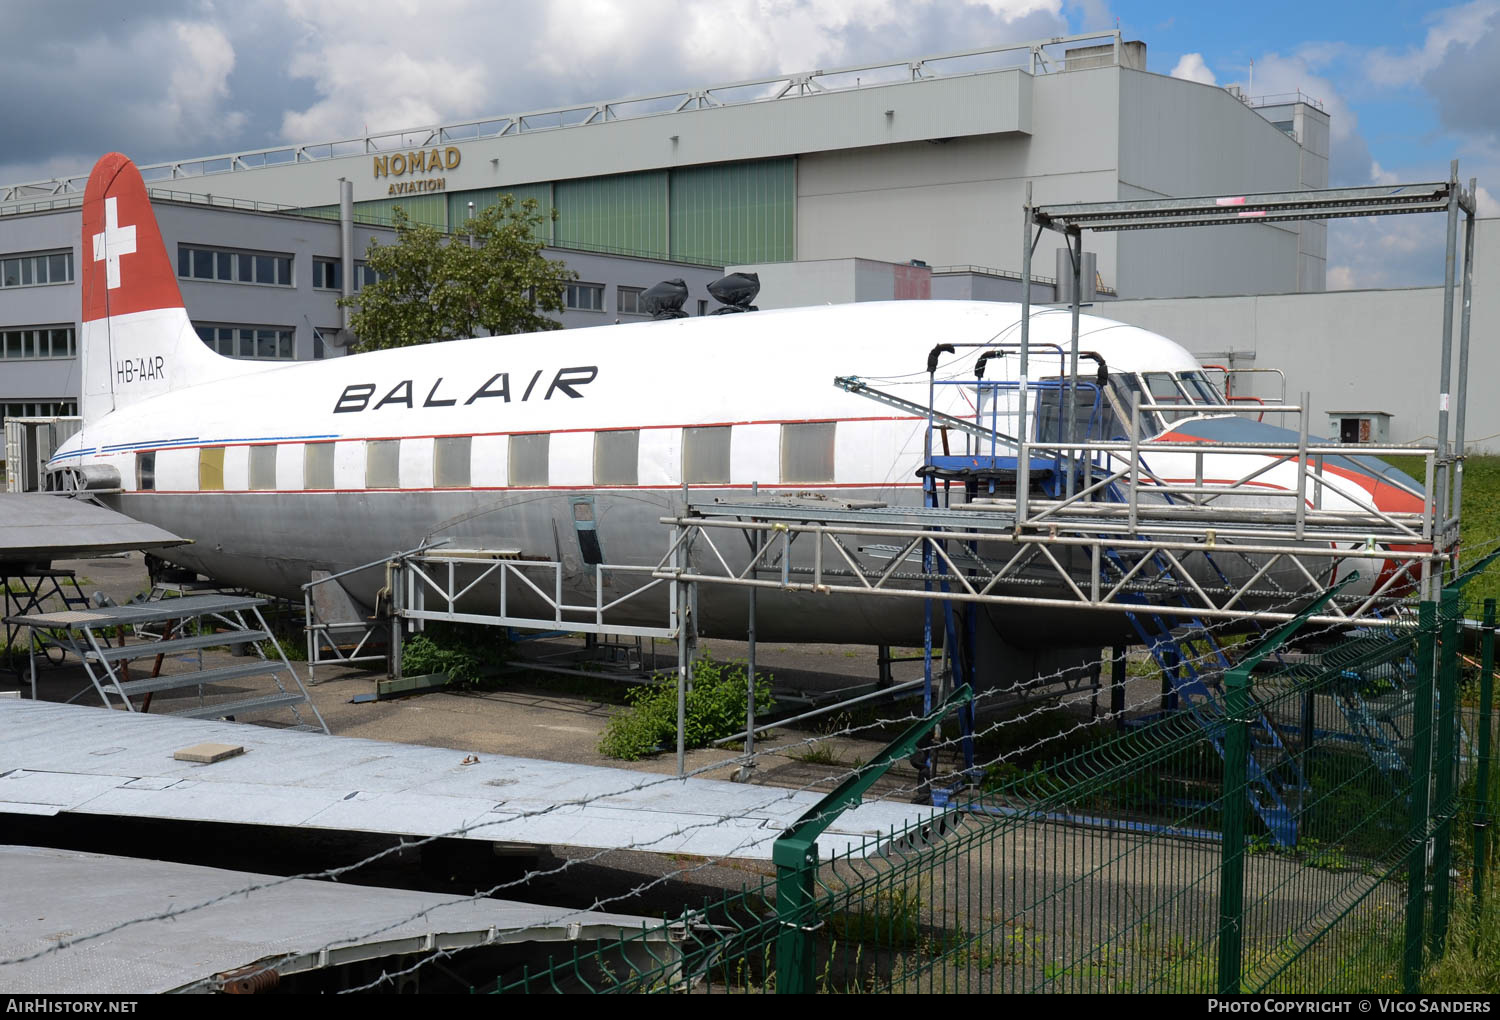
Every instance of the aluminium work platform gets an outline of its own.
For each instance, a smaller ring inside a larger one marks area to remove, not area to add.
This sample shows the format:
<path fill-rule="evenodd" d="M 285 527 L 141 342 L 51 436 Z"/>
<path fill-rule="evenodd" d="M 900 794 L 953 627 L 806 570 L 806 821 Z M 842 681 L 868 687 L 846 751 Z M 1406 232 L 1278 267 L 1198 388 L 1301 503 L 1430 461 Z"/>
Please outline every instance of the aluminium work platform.
<path fill-rule="evenodd" d="M 6 624 L 29 629 L 32 696 L 37 697 L 36 651 L 45 644 L 77 656 L 105 708 L 117 701 L 129 713 L 149 711 L 154 694 L 196 689 L 196 705 L 175 708 L 173 714 L 197 718 L 231 718 L 289 708 L 298 726 L 327 733 L 327 726 L 261 614 L 264 598 L 206 593 L 117 606 L 34 613 L 6 618 Z M 206 668 L 203 651 L 225 645 L 249 648 L 245 662 Z M 242 692 L 221 695 L 216 686 L 263 677 L 274 690 L 247 695 Z M 148 675 L 131 678 L 130 663 L 143 659 L 155 660 Z M 192 661 L 187 669 L 162 670 L 168 662 L 181 661 L 184 652 Z M 315 723 L 304 721 L 300 706 L 310 709 Z"/>

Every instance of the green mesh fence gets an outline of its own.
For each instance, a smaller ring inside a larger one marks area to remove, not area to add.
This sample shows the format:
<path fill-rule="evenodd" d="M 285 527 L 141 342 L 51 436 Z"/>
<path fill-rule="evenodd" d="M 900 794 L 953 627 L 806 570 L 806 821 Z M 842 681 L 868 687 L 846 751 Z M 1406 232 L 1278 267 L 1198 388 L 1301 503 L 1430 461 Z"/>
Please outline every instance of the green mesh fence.
<path fill-rule="evenodd" d="M 1277 649 L 1253 670 L 1246 663 L 1207 681 L 1214 697 L 1012 778 L 968 791 L 933 818 L 811 866 L 815 896 L 796 910 L 778 909 L 778 882 L 768 879 L 619 942 L 582 945 L 544 965 L 498 975 L 493 989 L 504 992 L 1196 992 L 1393 992 L 1417 990 L 1423 967 L 1442 951 L 1456 890 L 1482 880 L 1494 786 L 1486 770 L 1490 709 L 1477 636 L 1465 647 L 1464 602 L 1454 591 L 1381 625 Z"/>

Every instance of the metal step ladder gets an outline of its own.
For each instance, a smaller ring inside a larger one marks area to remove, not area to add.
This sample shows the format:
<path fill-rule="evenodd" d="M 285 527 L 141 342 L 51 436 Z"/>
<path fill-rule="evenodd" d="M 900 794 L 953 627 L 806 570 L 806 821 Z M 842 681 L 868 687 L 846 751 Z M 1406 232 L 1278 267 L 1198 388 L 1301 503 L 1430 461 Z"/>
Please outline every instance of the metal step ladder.
<path fill-rule="evenodd" d="M 1166 616 L 1148 611 L 1150 603 L 1145 594 L 1127 593 L 1121 600 L 1140 604 L 1143 610 L 1126 614 L 1136 632 L 1171 685 L 1171 700 L 1167 707 L 1187 709 L 1202 728 L 1221 759 L 1225 756 L 1225 701 L 1221 678 L 1233 665 L 1207 626 L 1199 617 Z M 1298 817 L 1308 784 L 1302 768 L 1273 719 L 1259 711 L 1250 732 L 1251 743 L 1247 764 L 1248 798 L 1276 845 L 1291 846 L 1297 843 Z M 1148 567 L 1128 563 L 1113 549 L 1104 558 L 1124 577 L 1133 576 L 1144 582 L 1172 580 L 1176 568 L 1158 556 L 1151 555 Z M 1127 498 L 1116 483 L 1105 488 L 1106 499 L 1123 503 Z M 1192 607 L 1187 597 L 1179 589 L 1173 600 L 1183 607 Z M 1212 557 L 1206 557 L 1211 568 L 1223 578 L 1222 571 Z"/>
<path fill-rule="evenodd" d="M 1411 655 L 1391 661 L 1391 648 L 1405 636 L 1398 630 L 1370 629 L 1365 629 L 1327 649 L 1312 653 L 1307 659 L 1289 667 L 1292 675 L 1326 677 L 1331 673 L 1338 674 L 1330 695 L 1349 726 L 1348 738 L 1357 740 L 1374 764 L 1400 781 L 1411 772 L 1404 749 L 1410 744 L 1410 734 L 1402 732 L 1396 718 L 1411 709 L 1417 666 Z"/>
<path fill-rule="evenodd" d="M 1231 665 L 1218 642 L 1197 618 L 1174 626 L 1155 613 L 1129 613 L 1130 621 L 1169 681 L 1179 706 L 1192 714 L 1222 759 L 1225 753 L 1225 723 L 1224 692 L 1220 678 Z M 1273 719 L 1260 711 L 1249 731 L 1251 742 L 1247 772 L 1249 801 L 1277 845 L 1292 846 L 1297 843 L 1298 817 L 1307 784 L 1301 767 Z"/>
<path fill-rule="evenodd" d="M 126 711 L 149 711 L 153 695 L 168 691 L 197 690 L 196 705 L 160 713 L 187 717 L 232 720 L 282 709 L 290 710 L 297 728 L 328 733 L 328 729 L 297 674 L 274 639 L 259 609 L 268 600 L 251 596 L 207 594 L 110 607 L 39 614 L 19 618 L 35 633 L 48 630 L 53 641 L 77 655 L 105 707 L 119 703 Z M 241 645 L 250 650 L 250 662 L 204 668 L 203 649 L 223 645 Z M 265 678 L 268 690 L 215 700 L 214 686 L 255 677 Z M 154 660 L 147 676 L 131 677 L 131 663 L 144 659 Z M 196 659 L 196 668 L 163 673 L 168 662 L 181 662 L 186 658 Z"/>
<path fill-rule="evenodd" d="M 4 649 L 8 651 L 19 647 L 19 633 L 24 627 L 9 622 L 11 617 L 46 611 L 50 607 L 72 610 L 89 608 L 90 603 L 79 584 L 75 571 L 41 566 L 13 566 L 8 569 L 0 564 L 0 612 L 6 619 L 3 629 Z M 54 648 L 53 661 L 61 662 L 66 653 Z M 44 651 L 49 647 L 42 634 Z"/>

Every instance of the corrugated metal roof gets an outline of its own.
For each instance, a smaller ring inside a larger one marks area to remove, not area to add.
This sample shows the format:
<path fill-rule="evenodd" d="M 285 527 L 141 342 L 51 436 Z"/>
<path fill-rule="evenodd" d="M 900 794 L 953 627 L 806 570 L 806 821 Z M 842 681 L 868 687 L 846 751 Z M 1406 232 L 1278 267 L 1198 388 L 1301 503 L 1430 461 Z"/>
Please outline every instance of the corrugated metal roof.
<path fill-rule="evenodd" d="M 157 527 L 83 500 L 46 493 L 0 493 L 0 562 L 28 563 L 63 558 L 77 558 L 115 551 L 159 548 L 184 544 L 186 540 Z"/>
<path fill-rule="evenodd" d="M 473 764 L 458 750 L 22 700 L 0 700 L 0 813 L 105 815 L 284 826 L 422 836 L 452 835 L 489 841 L 768 860 L 775 837 L 820 798 L 815 793 L 486 754 Z M 871 800 L 841 816 L 817 841 L 824 856 L 862 848 L 867 841 L 934 814 L 932 807 Z M 172 752 L 202 742 L 242 743 L 248 753 L 209 765 L 173 761 Z"/>
<path fill-rule="evenodd" d="M 659 922 L 648 918 L 482 898 L 457 902 L 453 895 L 347 885 L 303 879 L 284 881 L 265 875 L 48 848 L 0 846 L 0 959 L 20 958 L 128 922 L 176 910 L 176 916 L 132 925 L 22 963 L 0 966 L 0 985 L 7 993 L 128 994 L 187 990 L 219 973 L 272 959 L 282 975 L 395 954 L 502 943 L 613 939 Z M 279 883 L 241 895 L 229 895 L 269 883 Z M 200 909 L 186 910 L 221 897 L 227 898 Z"/>

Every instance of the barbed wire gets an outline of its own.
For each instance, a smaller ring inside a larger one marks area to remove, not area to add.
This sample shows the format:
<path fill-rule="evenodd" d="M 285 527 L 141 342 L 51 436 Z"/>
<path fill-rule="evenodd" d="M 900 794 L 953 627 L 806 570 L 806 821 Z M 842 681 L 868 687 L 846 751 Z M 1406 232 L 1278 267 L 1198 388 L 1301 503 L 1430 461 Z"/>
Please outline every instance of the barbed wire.
<path fill-rule="evenodd" d="M 180 907 L 130 920 L 89 935 L 59 941 L 43 950 L 27 956 L 0 960 L 0 966 L 26 962 L 94 938 L 110 934 L 135 924 L 169 919 L 222 902 L 233 897 L 272 888 L 300 879 L 334 879 L 391 855 L 422 846 L 440 839 L 463 837 L 473 830 L 496 825 L 494 821 L 484 821 L 412 841 L 404 840 L 354 863 L 280 878 L 264 883 L 256 883 L 193 905 Z M 633 786 L 562 802 L 519 814 L 507 820 L 511 822 L 537 818 L 568 807 L 583 807 L 595 802 L 698 776 L 707 772 L 748 763 L 759 757 L 782 753 L 836 736 L 845 736 L 866 730 L 914 722 L 925 717 L 920 713 L 910 713 L 905 716 L 882 718 L 781 745 L 761 748 L 751 753 L 701 766 L 681 776 L 652 777 Z M 642 849 L 695 828 L 716 826 L 741 815 L 744 809 L 685 827 L 646 842 L 602 850 L 599 855 L 622 850 Z M 1043 681 L 1060 678 L 1070 673 L 1092 670 L 1090 665 L 1073 665 L 1036 678 L 1029 682 L 977 693 L 976 700 L 998 696 Z M 1060 739 L 1078 729 L 1093 726 L 1091 721 L 1041 738 L 1031 745 L 1002 752 L 995 762 L 1033 752 L 1046 743 Z M 764 810 L 772 804 L 808 791 L 834 777 L 823 777 L 802 788 L 784 788 L 780 796 L 749 810 Z M 1037 707 L 1029 712 L 996 722 L 985 733 L 1011 725 L 1018 725 L 1052 708 Z M 1227 621 L 1199 628 L 1206 632 L 1228 628 L 1239 621 Z M 1271 608 L 1283 608 L 1306 599 L 1306 595 L 1296 595 Z M 1220 655 L 1215 649 L 1183 662 L 1200 662 Z M 1155 694 L 1125 708 L 1126 712 L 1157 699 Z M 526 878 L 547 877 L 549 872 L 530 873 Z M 1112 662 L 1129 656 L 1128 651 L 1107 660 Z M 574 862 L 569 862 L 557 870 L 564 870 Z"/>
<path fill-rule="evenodd" d="M 59 941 L 36 953 L 0 960 L 0 966 L 24 963 L 139 924 L 171 919 L 235 898 L 300 880 L 332 879 L 372 864 L 394 853 L 401 853 L 441 839 L 462 837 L 475 830 L 495 825 L 491 820 L 412 841 L 401 839 L 396 844 L 350 864 L 255 883 L 195 904 L 177 907 L 124 921 L 94 933 Z M 883 728 L 924 718 L 919 712 L 904 716 L 884 717 L 793 742 L 760 748 L 755 751 L 695 768 L 684 776 L 654 777 L 631 786 L 522 813 L 508 822 L 539 817 L 567 807 L 580 807 L 602 800 L 700 776 L 707 772 L 746 763 L 839 736 L 850 736 L 870 729 Z M 587 857 L 569 859 L 556 868 L 534 870 L 488 890 L 430 906 L 406 918 L 361 935 L 347 936 L 326 945 L 324 949 L 358 942 L 420 918 L 445 906 L 476 902 L 502 890 L 540 878 L 553 877 L 569 869 L 617 852 L 649 849 L 664 841 L 700 828 L 717 827 L 746 813 L 742 808 L 645 840 L 623 846 L 604 848 Z M 556 919 L 536 923 L 548 924 L 639 895 L 660 884 L 716 864 L 758 841 L 746 838 L 732 850 L 697 865 L 668 872 L 614 896 L 599 898 L 588 908 L 571 910 Z M 1128 650 L 1093 663 L 1076 664 L 1021 682 L 977 692 L 975 701 L 1012 694 L 1043 681 L 1059 679 L 1070 674 L 1082 674 L 1129 657 Z M 1007 748 L 985 763 L 976 763 L 974 769 L 986 768 L 1039 750 L 1046 745 L 1097 725 L 1097 720 L 1079 721 L 1069 728 L 1044 735 L 1026 746 Z M 780 788 L 779 794 L 749 811 L 760 811 L 808 792 L 832 780 L 856 776 L 871 767 L 863 764 L 841 774 L 825 776 L 798 788 Z M 967 736 L 975 739 L 1055 710 L 1055 705 L 1047 704 L 993 723 L 982 732 Z M 405 970 L 380 976 L 374 982 L 347 991 L 364 990 L 411 972 L 435 960 L 454 954 L 443 950 Z M 1243 621 L 1225 620 L 1215 624 L 1194 626 L 1196 631 L 1206 635 L 1240 625 Z M 1221 649 L 1214 647 L 1201 655 L 1180 660 L 1181 664 L 1196 664 L 1221 658 Z M 1122 715 L 1158 700 L 1161 695 L 1155 693 L 1124 707 Z M 926 750 L 955 746 L 967 737 L 963 734 L 932 743 Z M 1281 604 L 1267 607 L 1268 611 L 1306 600 L 1306 594 L 1293 594 Z M 1320 627 L 1322 633 L 1344 629 L 1358 622 L 1353 621 Z M 1500 536 L 1480 546 L 1484 549 L 1500 548 Z M 923 784 L 898 788 L 896 792 L 917 791 Z M 506 932 L 524 931 L 537 925 L 532 924 Z"/>
<path fill-rule="evenodd" d="M 343 990 L 340 993 L 366 991 L 414 972 L 427 964 L 455 955 L 457 951 L 440 949 L 400 970 L 392 972 L 382 971 L 381 975 L 363 985 Z M 631 898 L 654 886 L 711 865 L 716 861 L 709 861 L 695 867 L 680 869 L 644 883 L 614 897 L 596 898 L 590 909 L 596 909 L 618 900 Z M 987 768 L 1010 757 L 1021 756 L 1039 749 L 1053 740 L 1067 736 L 1066 732 L 1046 735 L 1027 746 L 1005 750 L 989 761 L 976 764 L 975 768 Z M 858 775 L 872 766 L 866 765 L 856 767 L 841 774 L 828 775 L 819 780 L 820 784 Z M 1127 710 L 1140 707 L 1156 700 L 1159 695 L 1153 694 L 1128 706 Z M 951 746 L 957 744 L 964 738 L 960 737 L 927 748 L 934 751 L 940 746 Z M 544 924 L 555 924 L 577 913 L 541 922 Z M 920 786 L 899 788 L 894 793 L 919 790 Z M 1338 625 L 1330 625 L 1320 630 L 1338 630 Z M 952 778 L 959 778 L 963 773 L 952 773 Z M 488 891 L 487 895 L 497 891 L 500 886 Z M 360 939 L 372 937 L 364 934 Z M 935 775 L 931 784 L 936 785 Z"/>

